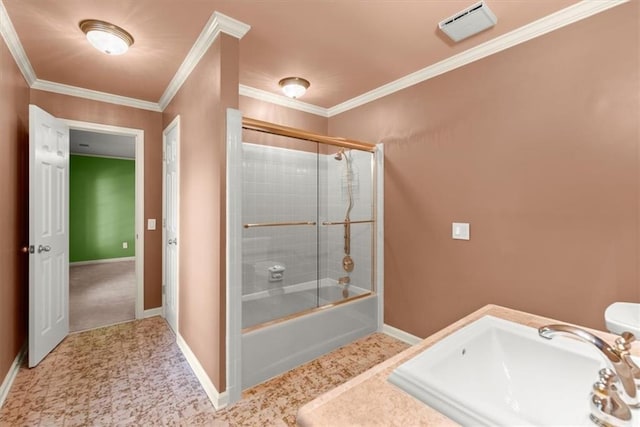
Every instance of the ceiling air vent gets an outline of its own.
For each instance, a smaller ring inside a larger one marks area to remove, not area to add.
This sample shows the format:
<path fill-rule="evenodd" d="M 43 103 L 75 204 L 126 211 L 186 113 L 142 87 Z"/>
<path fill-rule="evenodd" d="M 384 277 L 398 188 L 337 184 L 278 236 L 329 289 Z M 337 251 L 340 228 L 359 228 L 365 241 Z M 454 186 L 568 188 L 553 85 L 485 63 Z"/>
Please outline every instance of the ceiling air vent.
<path fill-rule="evenodd" d="M 487 29 L 493 26 L 497 23 L 497 18 L 484 1 L 481 1 L 444 20 L 439 23 L 439 28 L 453 40 L 457 42 Z"/>

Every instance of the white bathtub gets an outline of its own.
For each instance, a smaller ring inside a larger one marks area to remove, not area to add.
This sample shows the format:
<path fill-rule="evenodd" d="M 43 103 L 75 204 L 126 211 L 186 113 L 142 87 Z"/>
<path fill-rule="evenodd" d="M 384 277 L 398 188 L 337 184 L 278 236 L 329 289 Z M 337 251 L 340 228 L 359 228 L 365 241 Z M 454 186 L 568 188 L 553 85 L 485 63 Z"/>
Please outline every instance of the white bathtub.
<path fill-rule="evenodd" d="M 243 390 L 316 358 L 352 341 L 377 331 L 378 295 L 372 294 L 348 302 L 314 310 L 303 315 L 251 330 L 242 334 L 241 344 L 242 348 L 241 374 Z M 243 297 L 243 323 L 246 318 L 244 313 L 261 304 L 278 308 L 278 302 L 284 302 L 283 312 L 289 311 L 298 312 L 298 305 L 305 295 L 309 297 L 310 304 L 309 309 L 315 306 L 316 295 L 315 290 L 288 288 L 274 295 L 250 295 Z M 342 293 L 342 286 L 327 284 L 325 280 L 320 288 L 321 303 L 323 295 Z M 350 296 L 369 292 L 350 285 Z M 287 301 L 295 302 L 296 306 L 286 307 Z"/>
<path fill-rule="evenodd" d="M 260 291 L 242 296 L 242 329 L 249 328 L 266 322 L 275 321 L 299 313 L 344 300 L 345 290 L 348 298 L 366 294 L 370 291 L 353 285 L 345 287 L 338 285 L 334 279 L 321 279 L 319 288 L 316 281 L 303 283 L 265 291 Z"/>

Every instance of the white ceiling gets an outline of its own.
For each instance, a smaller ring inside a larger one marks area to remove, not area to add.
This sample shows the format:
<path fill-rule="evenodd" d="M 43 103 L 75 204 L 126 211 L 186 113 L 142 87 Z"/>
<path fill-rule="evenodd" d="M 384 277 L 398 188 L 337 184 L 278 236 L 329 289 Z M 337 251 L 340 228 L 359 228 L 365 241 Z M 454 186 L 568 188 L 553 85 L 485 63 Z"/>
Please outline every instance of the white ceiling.
<path fill-rule="evenodd" d="M 74 154 L 89 155 L 93 156 L 135 159 L 135 138 L 131 136 L 102 133 L 71 129 L 70 132 L 70 152 Z"/>

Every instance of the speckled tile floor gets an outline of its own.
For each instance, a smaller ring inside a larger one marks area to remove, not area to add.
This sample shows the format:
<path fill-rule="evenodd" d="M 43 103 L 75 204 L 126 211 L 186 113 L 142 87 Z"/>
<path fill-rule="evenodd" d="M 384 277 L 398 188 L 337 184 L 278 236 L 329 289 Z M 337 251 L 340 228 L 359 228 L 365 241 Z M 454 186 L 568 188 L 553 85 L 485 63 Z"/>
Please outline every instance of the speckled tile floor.
<path fill-rule="evenodd" d="M 21 368 L 0 412 L 0 426 L 125 426 L 198 425 L 221 426 L 294 426 L 297 409 L 309 401 L 407 348 L 407 344 L 380 333 L 373 334 L 245 391 L 241 401 L 232 406 L 216 412 L 176 344 L 175 337 L 162 318 L 157 317 L 69 335 L 36 369 Z"/>

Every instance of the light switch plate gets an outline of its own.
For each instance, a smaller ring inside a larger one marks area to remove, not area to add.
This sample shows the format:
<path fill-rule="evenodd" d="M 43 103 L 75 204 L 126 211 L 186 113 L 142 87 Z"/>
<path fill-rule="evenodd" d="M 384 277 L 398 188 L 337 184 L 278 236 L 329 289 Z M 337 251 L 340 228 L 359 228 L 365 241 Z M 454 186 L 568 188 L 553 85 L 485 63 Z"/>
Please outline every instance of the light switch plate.
<path fill-rule="evenodd" d="M 456 223 L 455 221 L 452 225 L 452 238 L 460 240 L 470 240 L 470 223 Z"/>
<path fill-rule="evenodd" d="M 156 219 L 148 219 L 148 223 L 147 228 L 149 230 L 155 230 L 156 228 Z"/>

